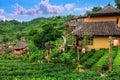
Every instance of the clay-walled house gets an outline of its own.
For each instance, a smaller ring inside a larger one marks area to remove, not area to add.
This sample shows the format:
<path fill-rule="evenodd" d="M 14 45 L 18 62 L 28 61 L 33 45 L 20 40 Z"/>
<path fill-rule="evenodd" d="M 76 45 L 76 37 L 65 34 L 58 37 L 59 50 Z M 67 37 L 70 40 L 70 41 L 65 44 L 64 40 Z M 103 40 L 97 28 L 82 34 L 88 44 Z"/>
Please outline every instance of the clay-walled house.
<path fill-rule="evenodd" d="M 13 49 L 15 50 L 13 52 L 15 53 L 13 54 L 20 55 L 24 53 L 28 50 L 28 44 L 22 41 L 21 41 L 16 45 L 15 45 Z"/>
<path fill-rule="evenodd" d="M 71 19 L 69 22 L 68 21 L 66 25 L 65 23 L 65 29 L 66 27 L 68 31 L 69 27 L 73 27 L 72 34 L 73 35 L 75 36 L 75 43 L 78 47 L 79 45 L 79 44 L 81 36 L 82 35 L 85 33 L 88 33 L 92 35 L 91 39 L 90 39 L 92 43 L 87 45 L 88 49 L 88 50 L 95 49 L 97 50 L 101 48 L 109 48 L 109 36 L 112 36 L 113 41 L 115 39 L 119 40 L 119 45 L 120 43 L 120 10 L 119 10 L 115 8 L 109 4 L 103 8 L 99 11 L 95 13 L 87 14 L 83 16 L 79 16 L 79 17 Z"/>

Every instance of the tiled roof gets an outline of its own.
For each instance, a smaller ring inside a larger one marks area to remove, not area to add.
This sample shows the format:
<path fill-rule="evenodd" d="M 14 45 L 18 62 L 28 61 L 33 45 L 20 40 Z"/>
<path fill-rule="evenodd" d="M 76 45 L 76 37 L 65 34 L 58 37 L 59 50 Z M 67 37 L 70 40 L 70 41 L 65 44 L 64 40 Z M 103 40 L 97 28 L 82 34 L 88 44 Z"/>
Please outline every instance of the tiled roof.
<path fill-rule="evenodd" d="M 99 11 L 95 13 L 87 13 L 83 16 L 79 16 L 79 18 L 93 17 L 97 17 L 110 16 L 120 16 L 120 10 L 115 8 L 109 4 L 108 5 L 104 7 Z"/>
<path fill-rule="evenodd" d="M 115 8 L 109 4 L 106 6 L 96 13 L 96 14 L 99 13 L 111 13 L 112 11 L 112 13 L 116 12 L 120 12 L 120 10 L 119 10 Z"/>
<path fill-rule="evenodd" d="M 24 42 L 20 41 L 17 45 L 14 46 L 14 49 L 20 49 L 24 48 L 28 46 L 29 45 Z"/>
<path fill-rule="evenodd" d="M 74 35 L 82 35 L 87 32 L 88 33 L 90 33 L 92 35 L 120 35 L 120 28 L 118 27 L 117 26 L 116 22 L 114 21 L 107 21 L 105 22 L 84 22 L 84 23 L 80 29 L 78 28 L 77 28 L 71 33 Z"/>
<path fill-rule="evenodd" d="M 81 25 L 83 22 L 84 21 L 77 21 L 75 22 L 68 22 L 64 25 L 75 26 L 76 26 L 76 27 Z"/>

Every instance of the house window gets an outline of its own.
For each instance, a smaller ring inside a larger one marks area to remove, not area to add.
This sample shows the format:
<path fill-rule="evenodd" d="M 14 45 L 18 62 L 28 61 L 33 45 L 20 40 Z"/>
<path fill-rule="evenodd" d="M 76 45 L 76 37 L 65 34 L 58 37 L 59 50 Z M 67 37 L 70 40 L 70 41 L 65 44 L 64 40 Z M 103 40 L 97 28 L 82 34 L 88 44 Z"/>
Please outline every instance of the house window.
<path fill-rule="evenodd" d="M 93 37 L 89 37 L 87 40 L 86 44 L 89 45 L 93 45 Z"/>
<path fill-rule="evenodd" d="M 93 45 L 93 36 L 88 37 L 84 39 L 81 35 L 79 38 L 79 45 L 85 45 L 83 44 L 88 45 Z"/>

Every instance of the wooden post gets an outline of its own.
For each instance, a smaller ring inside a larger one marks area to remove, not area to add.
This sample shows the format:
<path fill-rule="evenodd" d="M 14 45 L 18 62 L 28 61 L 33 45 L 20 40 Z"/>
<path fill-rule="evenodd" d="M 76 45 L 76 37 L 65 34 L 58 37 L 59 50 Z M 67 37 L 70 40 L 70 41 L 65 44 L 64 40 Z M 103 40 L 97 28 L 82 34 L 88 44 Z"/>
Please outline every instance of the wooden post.
<path fill-rule="evenodd" d="M 47 56 L 48 60 L 47 60 L 49 64 L 49 50 L 48 48 Z"/>
<path fill-rule="evenodd" d="M 113 37 L 109 36 L 109 71 L 112 71 L 112 38 Z"/>
<path fill-rule="evenodd" d="M 80 56 L 79 51 L 79 46 L 77 46 L 77 55 L 78 65 L 80 62 L 80 58 L 79 60 Z"/>
<path fill-rule="evenodd" d="M 78 36 L 75 36 L 75 50 L 77 53 L 77 46 L 79 45 Z"/>

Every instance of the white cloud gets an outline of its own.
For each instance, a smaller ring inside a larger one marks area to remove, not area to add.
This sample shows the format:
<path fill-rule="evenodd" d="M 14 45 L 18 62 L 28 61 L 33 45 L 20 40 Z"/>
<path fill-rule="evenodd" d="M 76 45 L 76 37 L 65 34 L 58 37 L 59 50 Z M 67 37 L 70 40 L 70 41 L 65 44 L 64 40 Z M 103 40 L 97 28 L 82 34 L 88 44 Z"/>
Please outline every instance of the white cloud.
<path fill-rule="evenodd" d="M 0 15 L 0 20 L 7 21 L 5 20 L 9 21 L 14 19 L 8 18 L 6 16 L 2 15 Z"/>
<path fill-rule="evenodd" d="M 66 4 L 65 7 L 67 10 L 71 10 L 74 6 L 74 4 Z"/>
<path fill-rule="evenodd" d="M 32 8 L 28 9 L 23 8 L 21 5 L 17 4 L 14 6 L 15 10 L 15 15 L 36 15 L 36 8 Z"/>
<path fill-rule="evenodd" d="M 3 14 L 4 13 L 4 9 L 0 9 L 0 14 Z"/>
<path fill-rule="evenodd" d="M 82 8 L 74 8 L 74 11 L 87 11 L 92 9 L 94 7 L 86 7 Z"/>
<path fill-rule="evenodd" d="M 5 17 L 5 16 L 0 15 L 0 19 L 6 18 Z"/>
<path fill-rule="evenodd" d="M 6 21 L 5 20 L 5 16 L 1 15 L 0 16 L 0 20 Z"/>
<path fill-rule="evenodd" d="M 55 5 L 51 5 L 49 1 L 50 0 L 43 0 L 45 1 L 41 1 L 37 6 L 36 4 L 33 8 L 27 9 L 18 4 L 17 3 L 14 7 L 15 9 L 15 13 L 13 14 L 18 15 L 56 15 L 61 13 L 64 9 L 64 7 Z"/>
<path fill-rule="evenodd" d="M 52 15 L 57 14 L 58 14 L 62 12 L 64 9 L 62 6 L 52 5 L 49 3 L 49 0 L 44 0 L 46 1 L 41 1 L 38 7 L 39 7 L 39 11 L 43 14 L 54 14 Z"/>

